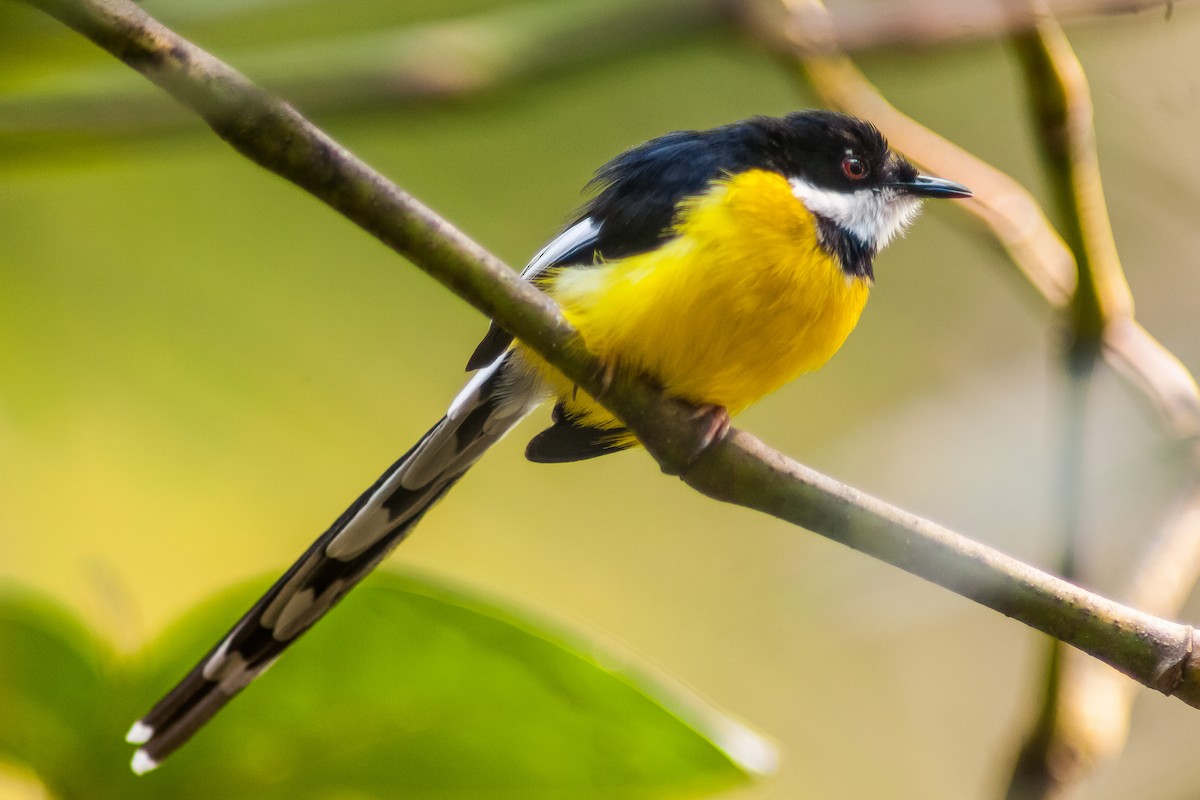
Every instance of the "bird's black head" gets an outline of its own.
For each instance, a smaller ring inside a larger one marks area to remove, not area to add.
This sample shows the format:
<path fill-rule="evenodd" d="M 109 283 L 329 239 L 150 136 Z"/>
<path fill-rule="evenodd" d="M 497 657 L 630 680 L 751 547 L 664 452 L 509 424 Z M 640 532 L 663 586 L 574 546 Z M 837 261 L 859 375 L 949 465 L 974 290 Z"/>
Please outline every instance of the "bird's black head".
<path fill-rule="evenodd" d="M 918 214 L 922 198 L 971 197 L 970 189 L 955 183 L 922 175 L 908 160 L 889 149 L 886 139 L 871 123 L 847 115 L 826 111 L 804 111 L 777 118 L 759 118 L 750 122 L 759 127 L 775 169 L 788 179 L 794 194 L 821 222 L 824 233 L 852 237 L 846 246 L 864 251 L 868 258 L 906 228 Z"/>
<path fill-rule="evenodd" d="M 776 171 L 788 180 L 794 194 L 816 217 L 823 246 L 837 254 L 848 273 L 870 276 L 872 256 L 914 218 L 924 197 L 968 197 L 971 192 L 957 184 L 920 175 L 910 162 L 889 150 L 886 140 L 873 125 L 853 117 L 829 111 L 803 111 L 780 117 L 757 117 L 704 131 L 679 131 L 648 141 L 620 155 L 600 169 L 593 184 L 601 190 L 583 208 L 575 222 L 589 219 L 600 228 L 590 250 L 610 260 L 648 250 L 675 234 L 673 225 L 681 201 L 704 192 L 713 181 L 751 169 Z"/>
<path fill-rule="evenodd" d="M 751 122 L 761 128 L 767 139 L 763 146 L 775 161 L 775 169 L 790 178 L 800 178 L 824 189 L 847 192 L 877 185 L 900 166 L 908 167 L 914 177 L 917 171 L 905 162 L 896 163 L 889 150 L 887 141 L 873 124 L 850 116 L 830 111 L 805 111 L 793 113 L 781 118 L 759 117 Z"/>

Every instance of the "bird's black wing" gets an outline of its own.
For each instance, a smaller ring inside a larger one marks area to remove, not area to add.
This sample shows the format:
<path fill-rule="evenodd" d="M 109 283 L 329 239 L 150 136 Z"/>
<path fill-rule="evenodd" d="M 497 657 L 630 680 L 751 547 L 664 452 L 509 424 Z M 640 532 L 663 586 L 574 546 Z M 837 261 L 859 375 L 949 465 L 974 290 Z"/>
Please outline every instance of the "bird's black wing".
<path fill-rule="evenodd" d="M 521 277 L 532 281 L 550 271 L 565 266 L 585 266 L 645 253 L 674 236 L 673 225 L 681 199 L 701 193 L 713 179 L 753 166 L 763 149 L 755 144 L 757 138 L 768 135 L 760 120 L 750 120 L 708 131 L 681 131 L 668 134 L 626 151 L 600 168 L 588 187 L 597 191 L 581 208 L 569 225 L 531 260 Z M 493 323 L 467 363 L 467 370 L 479 369 L 497 359 L 512 343 L 513 336 Z"/>
<path fill-rule="evenodd" d="M 591 219 L 583 218 L 576 221 L 549 243 L 531 260 L 522 273 L 522 278 L 528 281 L 535 281 L 549 270 L 572 263 L 594 263 L 594 254 L 599 228 Z M 469 359 L 466 367 L 468 371 L 479 369 L 490 364 L 503 355 L 513 340 L 513 336 L 493 321 L 485 335 Z"/>
<path fill-rule="evenodd" d="M 563 463 L 583 460 L 626 449 L 633 444 L 627 440 L 627 430 L 622 427 L 599 428 L 582 424 L 576 419 L 566 414 L 562 404 L 557 404 L 554 409 L 552 425 L 532 438 L 528 444 L 525 453 L 529 460 L 536 463 Z"/>

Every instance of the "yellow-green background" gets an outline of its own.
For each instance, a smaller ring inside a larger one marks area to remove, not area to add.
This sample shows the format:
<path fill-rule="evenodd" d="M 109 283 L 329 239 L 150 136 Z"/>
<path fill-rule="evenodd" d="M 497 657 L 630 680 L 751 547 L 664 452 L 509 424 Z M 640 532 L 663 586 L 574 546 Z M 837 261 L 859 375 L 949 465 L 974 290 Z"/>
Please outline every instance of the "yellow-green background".
<path fill-rule="evenodd" d="M 195 603 L 230 584 L 281 569 L 438 416 L 463 380 L 462 365 L 487 322 L 459 299 L 302 192 L 248 163 L 196 124 L 182 135 L 112 141 L 11 132 L 0 114 L 0 577 L 50 592 L 131 649 Z M 1018 624 L 804 531 L 696 496 L 638 452 L 565 467 L 526 464 L 520 450 L 545 417 L 536 415 L 475 468 L 393 559 L 508 597 L 621 642 L 780 743 L 782 774 L 739 797 L 950 799 L 993 796 L 1032 704 L 1041 641 Z M 737 421 L 776 447 L 843 480 L 1038 564 L 1054 558 L 1053 465 L 1060 419 L 1054 322 L 999 253 L 951 204 L 941 204 L 877 261 L 877 288 L 859 329 L 830 366 L 769 398 Z M 595 167 L 626 146 L 671 129 L 714 125 L 757 113 L 781 113 L 810 103 L 775 62 L 736 37 L 707 33 L 458 103 L 315 117 L 337 139 L 516 267 L 557 230 Z M 1069 28 L 1093 85 L 1102 162 L 1116 232 L 1143 322 L 1189 365 L 1200 366 L 1200 12 L 1183 3 L 1168 21 L 1160 11 Z M 1003 44 L 978 44 L 926 52 L 888 52 L 861 61 L 898 106 L 1041 191 L 1016 62 Z M 1096 587 L 1116 586 L 1180 483 L 1154 419 L 1116 380 L 1103 375 L 1091 407 L 1083 563 Z M 162 0 L 146 8 L 229 61 L 264 43 L 453 17 L 499 6 L 494 2 L 261 3 L 207 7 Z M 1146 694 L 1136 710 L 1129 752 L 1095 779 L 1091 798 L 1187 798 L 1200 786 L 1200 717 L 1182 704 Z M 33 97 L 65 69 L 114 69 L 109 58 L 75 35 L 18 4 L 0 5 L 0 95 Z"/>

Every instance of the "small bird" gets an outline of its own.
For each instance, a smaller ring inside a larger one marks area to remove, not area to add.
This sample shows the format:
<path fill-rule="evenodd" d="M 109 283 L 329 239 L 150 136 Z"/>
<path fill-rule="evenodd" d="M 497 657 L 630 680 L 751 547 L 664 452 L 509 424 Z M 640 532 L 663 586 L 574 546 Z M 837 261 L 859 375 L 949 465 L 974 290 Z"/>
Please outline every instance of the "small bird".
<path fill-rule="evenodd" d="M 858 321 L 873 282 L 873 257 L 916 218 L 924 198 L 967 198 L 972 192 L 961 184 L 920 174 L 869 122 L 829 111 L 801 111 L 778 118 L 756 117 L 709 130 L 672 132 L 626 151 L 601 168 L 590 185 L 594 193 L 560 234 L 535 256 L 522 275 L 554 299 L 607 370 L 643 374 L 708 418 L 711 441 L 723 436 L 730 416 L 828 359 L 838 350 Z M 140 774 L 153 769 L 256 677 L 382 560 L 486 451 L 540 404 L 553 399 L 552 425 L 529 441 L 525 455 L 534 462 L 570 462 L 633 447 L 637 439 L 601 405 L 494 322 L 466 365 L 475 372 L 441 419 L 342 514 L 191 671 L 130 730 L 126 741 L 139 746 L 131 765 Z"/>

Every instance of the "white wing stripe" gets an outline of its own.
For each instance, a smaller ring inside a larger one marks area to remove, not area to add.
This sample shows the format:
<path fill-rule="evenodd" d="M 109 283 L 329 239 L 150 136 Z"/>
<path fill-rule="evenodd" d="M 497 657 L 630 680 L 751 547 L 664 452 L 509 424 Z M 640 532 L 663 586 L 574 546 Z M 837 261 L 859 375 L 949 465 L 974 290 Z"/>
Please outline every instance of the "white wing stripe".
<path fill-rule="evenodd" d="M 524 279 L 531 280 L 543 272 L 551 265 L 576 250 L 596 240 L 601 226 L 589 217 L 582 220 L 566 230 L 550 242 L 534 256 L 522 273 Z"/>

